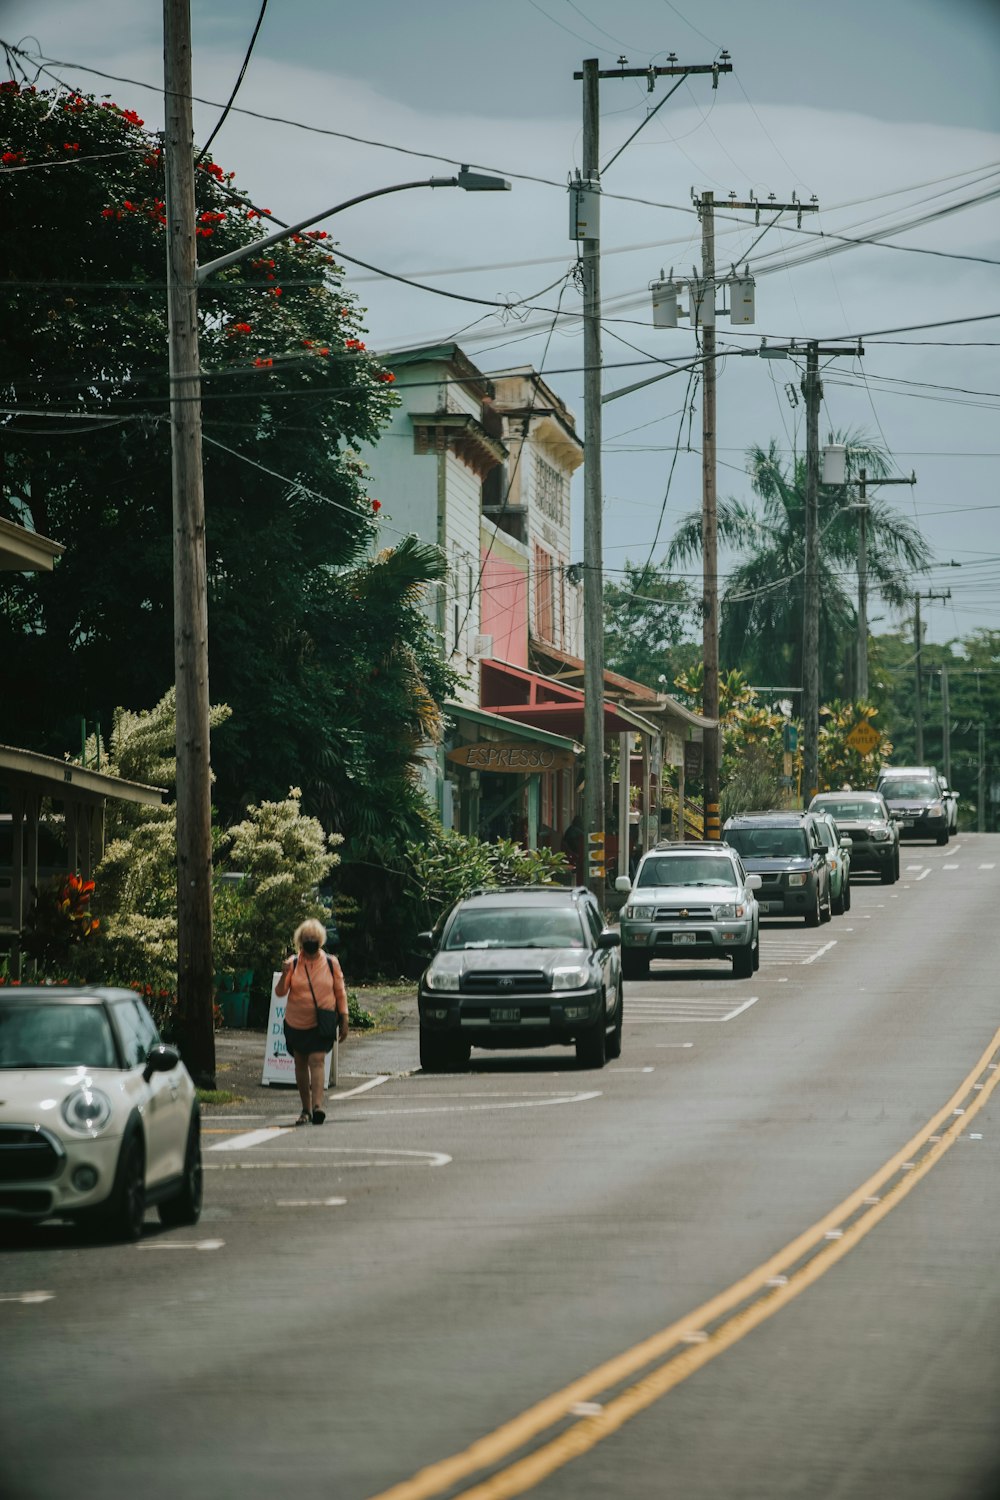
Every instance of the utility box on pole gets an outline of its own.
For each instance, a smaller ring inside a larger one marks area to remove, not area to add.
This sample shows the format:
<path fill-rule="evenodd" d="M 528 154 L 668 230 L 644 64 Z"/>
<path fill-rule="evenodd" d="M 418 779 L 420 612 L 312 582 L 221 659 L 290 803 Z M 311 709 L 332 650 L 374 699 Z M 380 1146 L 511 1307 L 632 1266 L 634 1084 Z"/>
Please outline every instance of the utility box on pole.
<path fill-rule="evenodd" d="M 676 328 L 678 324 L 678 286 L 671 280 L 659 280 L 651 283 L 653 323 L 655 328 Z"/>
<path fill-rule="evenodd" d="M 569 189 L 570 215 L 570 238 L 577 241 L 584 240 L 600 240 L 600 192 L 599 185 L 591 181 L 577 177 L 570 182 Z"/>
<path fill-rule="evenodd" d="M 755 323 L 755 283 L 753 278 L 747 276 L 729 280 L 730 296 L 730 320 L 733 325 L 751 325 Z"/>

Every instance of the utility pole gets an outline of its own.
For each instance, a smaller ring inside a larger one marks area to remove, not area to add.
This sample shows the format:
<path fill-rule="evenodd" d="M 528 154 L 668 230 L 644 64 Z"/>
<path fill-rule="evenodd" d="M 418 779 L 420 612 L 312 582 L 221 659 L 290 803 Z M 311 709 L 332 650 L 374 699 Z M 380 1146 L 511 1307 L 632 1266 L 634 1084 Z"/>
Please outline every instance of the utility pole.
<path fill-rule="evenodd" d="M 978 728 L 978 766 L 977 789 L 977 829 L 979 833 L 985 832 L 985 725 L 981 722 Z"/>
<path fill-rule="evenodd" d="M 943 591 L 930 590 L 923 593 L 915 592 L 914 635 L 915 703 L 914 716 L 915 738 L 915 760 L 918 765 L 924 762 L 922 686 L 922 630 L 920 604 L 921 598 L 929 600 L 947 600 L 951 598 L 951 589 Z"/>
<path fill-rule="evenodd" d="M 867 517 L 866 468 L 861 468 L 859 472 L 859 488 L 858 571 L 857 643 L 856 701 L 867 703 L 869 696 L 868 663 L 867 586 Z"/>
<path fill-rule="evenodd" d="M 950 734 L 950 710 L 948 666 L 942 663 L 941 672 L 941 703 L 942 725 L 942 758 L 944 775 L 951 790 L 951 757 Z"/>
<path fill-rule="evenodd" d="M 174 550 L 174 654 L 176 697 L 176 792 L 178 995 L 179 1033 L 187 1066 L 198 1082 L 214 1088 L 215 1058 L 213 1014 L 212 885 L 207 590 L 197 311 L 192 66 L 189 0 L 164 0 L 164 147 L 167 219 L 167 281 Z"/>
<path fill-rule="evenodd" d="M 602 461 L 600 239 L 596 236 L 582 240 L 584 389 L 585 424 L 584 441 L 584 783 L 585 880 L 603 907 L 605 886 L 604 725 L 603 523 Z M 599 179 L 599 60 L 590 58 L 583 63 L 583 114 L 582 179 L 592 184 Z"/>
<path fill-rule="evenodd" d="M 704 191 L 696 202 L 702 230 L 701 287 L 691 290 L 692 320 L 700 323 L 702 342 L 702 475 L 703 621 L 703 675 L 702 714 L 716 725 L 703 731 L 703 826 L 705 840 L 720 839 L 720 788 L 721 738 L 719 684 L 719 597 L 718 574 L 716 443 L 717 439 L 715 298 L 716 280 L 714 219 L 716 206 L 713 191 Z M 743 201 L 732 198 L 724 205 L 728 209 L 754 209 L 758 222 L 761 211 L 774 212 L 776 217 L 787 211 L 801 212 L 818 210 L 818 204 Z"/>
<path fill-rule="evenodd" d="M 818 503 L 820 471 L 819 420 L 823 389 L 819 374 L 819 357 L 860 356 L 864 353 L 863 347 L 823 346 L 813 339 L 806 343 L 806 366 L 801 383 L 806 410 L 806 468 L 803 631 L 803 797 L 807 805 L 818 789 L 818 748 L 820 687 L 819 626 L 820 616 Z M 772 355 L 782 351 L 770 350 Z"/>
<path fill-rule="evenodd" d="M 601 472 L 601 353 L 600 232 L 582 238 L 581 266 L 584 310 L 584 612 L 584 813 L 587 884 L 603 906 L 605 893 L 604 702 L 603 507 Z M 721 72 L 732 72 L 732 62 L 722 61 L 706 65 L 678 65 L 672 53 L 666 66 L 630 68 L 622 56 L 616 69 L 600 70 L 598 59 L 587 59 L 573 77 L 583 83 L 583 124 L 581 184 L 593 194 L 600 193 L 599 129 L 599 83 L 602 78 L 644 78 L 652 91 L 659 76 L 678 76 L 678 84 L 687 74 L 712 74 L 714 87 Z"/>

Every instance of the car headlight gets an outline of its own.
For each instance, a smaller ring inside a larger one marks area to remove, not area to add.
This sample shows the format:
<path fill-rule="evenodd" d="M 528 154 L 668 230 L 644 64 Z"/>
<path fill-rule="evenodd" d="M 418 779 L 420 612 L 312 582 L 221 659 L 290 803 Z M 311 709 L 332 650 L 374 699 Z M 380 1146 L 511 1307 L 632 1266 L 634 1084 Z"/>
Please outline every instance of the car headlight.
<path fill-rule="evenodd" d="M 944 809 L 940 800 L 930 803 L 926 810 L 928 815 L 935 817 L 939 817 L 944 815 Z"/>
<path fill-rule="evenodd" d="M 746 907 L 741 903 L 724 903 L 713 907 L 714 919 L 719 920 L 730 920 L 741 918 L 745 915 Z"/>
<path fill-rule="evenodd" d="M 871 825 L 868 830 L 870 837 L 876 841 L 888 841 L 891 837 L 891 831 L 887 828 L 877 825 Z"/>
<path fill-rule="evenodd" d="M 793 873 L 788 876 L 788 885 L 797 887 L 805 885 L 808 879 L 808 874 L 804 872 L 800 873 Z"/>
<path fill-rule="evenodd" d="M 552 970 L 552 990 L 573 990 L 586 987 L 590 981 L 589 971 L 585 966 L 577 965 L 573 966 L 562 966 Z"/>
<path fill-rule="evenodd" d="M 110 1099 L 102 1091 L 84 1086 L 67 1095 L 61 1106 L 62 1118 L 69 1129 L 82 1136 L 95 1136 L 105 1129 L 111 1120 L 112 1108 Z"/>
<path fill-rule="evenodd" d="M 460 988 L 460 972 L 457 968 L 441 965 L 435 959 L 426 972 L 424 982 L 428 989 L 439 991 L 457 992 Z"/>
<path fill-rule="evenodd" d="M 648 904 L 643 905 L 637 904 L 626 904 L 621 913 L 621 917 L 626 920 L 650 920 L 653 908 Z"/>

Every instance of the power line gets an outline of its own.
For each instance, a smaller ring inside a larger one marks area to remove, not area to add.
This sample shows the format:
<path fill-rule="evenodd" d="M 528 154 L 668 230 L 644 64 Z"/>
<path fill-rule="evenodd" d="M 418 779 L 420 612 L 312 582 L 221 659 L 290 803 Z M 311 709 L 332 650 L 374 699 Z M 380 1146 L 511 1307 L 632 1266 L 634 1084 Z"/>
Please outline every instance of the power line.
<path fill-rule="evenodd" d="M 244 80 L 255 44 L 265 15 L 268 0 L 262 0 L 260 11 L 242 64 L 233 89 L 220 118 L 195 161 L 196 167 L 200 164 L 225 122 L 231 110 L 238 92 Z"/>

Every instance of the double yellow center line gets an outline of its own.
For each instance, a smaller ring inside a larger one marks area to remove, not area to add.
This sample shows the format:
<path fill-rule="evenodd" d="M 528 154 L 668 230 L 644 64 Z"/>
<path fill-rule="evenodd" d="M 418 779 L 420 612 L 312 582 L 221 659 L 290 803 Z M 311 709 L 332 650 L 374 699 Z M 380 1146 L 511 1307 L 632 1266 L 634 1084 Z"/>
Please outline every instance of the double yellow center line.
<path fill-rule="evenodd" d="M 885 1164 L 835 1208 L 756 1269 L 678 1321 L 609 1360 L 450 1457 L 425 1468 L 370 1500 L 434 1500 L 488 1470 L 487 1476 L 454 1496 L 454 1500 L 506 1500 L 532 1489 L 553 1472 L 587 1452 L 776 1313 L 826 1273 L 881 1221 L 958 1140 L 1000 1082 L 1000 1029 L 970 1072 L 937 1114 Z M 526 1454 L 523 1450 L 544 1434 L 552 1434 Z M 585 1402 L 590 1412 L 572 1420 Z"/>

